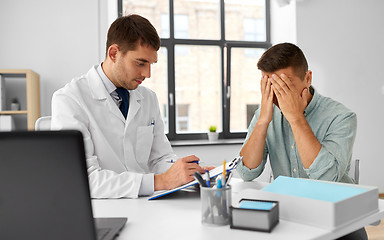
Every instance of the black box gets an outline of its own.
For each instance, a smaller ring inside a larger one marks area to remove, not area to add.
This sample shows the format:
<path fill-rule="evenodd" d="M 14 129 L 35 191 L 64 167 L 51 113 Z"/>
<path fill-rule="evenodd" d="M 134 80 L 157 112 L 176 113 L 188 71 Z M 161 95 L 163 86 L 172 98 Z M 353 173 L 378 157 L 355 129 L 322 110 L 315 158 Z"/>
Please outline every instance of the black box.
<path fill-rule="evenodd" d="M 230 206 L 231 215 L 230 228 L 241 229 L 260 231 L 267 232 L 271 232 L 274 227 L 276 226 L 279 221 L 279 216 L 278 201 L 272 201 L 252 199 L 240 199 L 238 206 Z"/>

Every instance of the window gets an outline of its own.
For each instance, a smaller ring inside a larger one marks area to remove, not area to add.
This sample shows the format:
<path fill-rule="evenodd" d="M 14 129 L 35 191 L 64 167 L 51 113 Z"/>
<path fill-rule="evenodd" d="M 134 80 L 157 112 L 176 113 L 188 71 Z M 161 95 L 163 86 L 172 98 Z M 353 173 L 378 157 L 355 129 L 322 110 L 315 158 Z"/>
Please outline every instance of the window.
<path fill-rule="evenodd" d="M 184 14 L 175 14 L 174 17 L 174 34 L 175 38 L 183 39 L 187 39 L 189 36 L 188 32 L 189 26 L 188 15 Z"/>
<path fill-rule="evenodd" d="M 245 18 L 244 21 L 243 25 L 244 27 L 244 40 L 251 41 L 265 41 L 266 34 L 265 33 L 265 20 L 263 19 L 257 19 Z"/>
<path fill-rule="evenodd" d="M 158 96 L 167 135 L 170 140 L 179 139 L 201 139 L 206 138 L 206 133 L 211 125 L 216 125 L 221 138 L 236 138 L 245 137 L 247 128 L 255 110 L 259 105 L 261 100 L 260 87 L 261 75 L 256 66 L 258 60 L 264 51 L 271 46 L 270 40 L 269 17 L 269 1 L 265 0 L 118 0 L 122 10 L 119 16 L 136 13 L 145 17 L 155 26 L 161 38 L 161 48 L 158 54 L 158 63 L 154 64 L 152 69 L 151 78 L 144 81 L 143 85 L 155 91 Z"/>
<path fill-rule="evenodd" d="M 206 46 L 202 45 L 198 46 L 184 45 L 175 45 L 175 53 L 178 51 L 178 48 L 186 48 L 189 54 L 180 56 L 180 55 L 175 54 L 175 99 L 176 105 L 183 104 L 188 104 L 190 107 L 190 126 L 187 132 L 190 133 L 197 133 L 206 132 L 210 125 L 217 125 L 217 127 L 221 129 L 221 101 L 220 68 L 215 66 L 220 66 L 220 48 L 216 46 Z M 176 128 L 176 134 L 180 134 L 183 132 L 179 132 Z"/>
<path fill-rule="evenodd" d="M 178 132 L 188 132 L 189 130 L 189 120 L 190 116 L 189 109 L 189 104 L 177 104 L 176 107 L 176 127 Z"/>

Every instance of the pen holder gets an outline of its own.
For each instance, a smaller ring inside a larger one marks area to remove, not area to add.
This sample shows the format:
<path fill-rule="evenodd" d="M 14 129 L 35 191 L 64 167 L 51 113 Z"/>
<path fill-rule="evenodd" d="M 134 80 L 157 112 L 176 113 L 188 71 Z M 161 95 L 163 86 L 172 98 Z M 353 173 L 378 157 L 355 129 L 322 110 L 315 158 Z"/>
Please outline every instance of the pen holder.
<path fill-rule="evenodd" d="M 223 225 L 228 225 L 230 222 L 230 207 L 232 202 L 231 199 L 231 188 L 228 184 L 225 188 L 218 188 L 200 187 L 201 194 L 202 214 L 202 224 Z"/>

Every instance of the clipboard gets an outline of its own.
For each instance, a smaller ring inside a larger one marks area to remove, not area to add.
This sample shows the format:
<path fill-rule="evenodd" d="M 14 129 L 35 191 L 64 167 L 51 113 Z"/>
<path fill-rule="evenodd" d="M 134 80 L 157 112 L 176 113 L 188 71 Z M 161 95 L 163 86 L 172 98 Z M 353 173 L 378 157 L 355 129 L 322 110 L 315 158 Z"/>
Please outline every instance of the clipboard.
<path fill-rule="evenodd" d="M 194 185 L 198 184 L 198 180 L 194 180 L 190 182 L 179 187 L 173 189 L 160 191 L 151 196 L 148 200 L 152 200 L 157 199 L 161 197 L 180 190 Z M 226 168 L 224 168 L 228 171 L 231 171 L 237 167 L 238 163 L 242 160 L 243 156 L 239 156 L 237 157 L 231 161 L 226 163 Z M 209 171 L 210 178 L 213 178 L 223 173 L 223 165 L 220 166 L 215 168 Z M 205 180 L 206 174 L 207 173 L 203 173 L 202 175 Z"/>

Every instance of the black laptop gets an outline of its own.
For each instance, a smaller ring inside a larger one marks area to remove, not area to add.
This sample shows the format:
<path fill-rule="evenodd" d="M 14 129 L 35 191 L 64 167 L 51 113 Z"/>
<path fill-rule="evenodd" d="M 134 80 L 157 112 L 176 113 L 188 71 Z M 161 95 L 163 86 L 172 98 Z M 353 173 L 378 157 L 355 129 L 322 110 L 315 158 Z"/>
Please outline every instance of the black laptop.
<path fill-rule="evenodd" d="M 60 240 L 79 239 L 83 240 L 112 239 L 116 237 L 127 221 L 127 218 L 106 218 L 98 219 L 93 217 L 88 180 L 83 139 L 82 134 L 78 131 L 33 131 L 29 132 L 0 132 L 0 239 L 21 239 L 38 240 L 51 239 Z"/>

